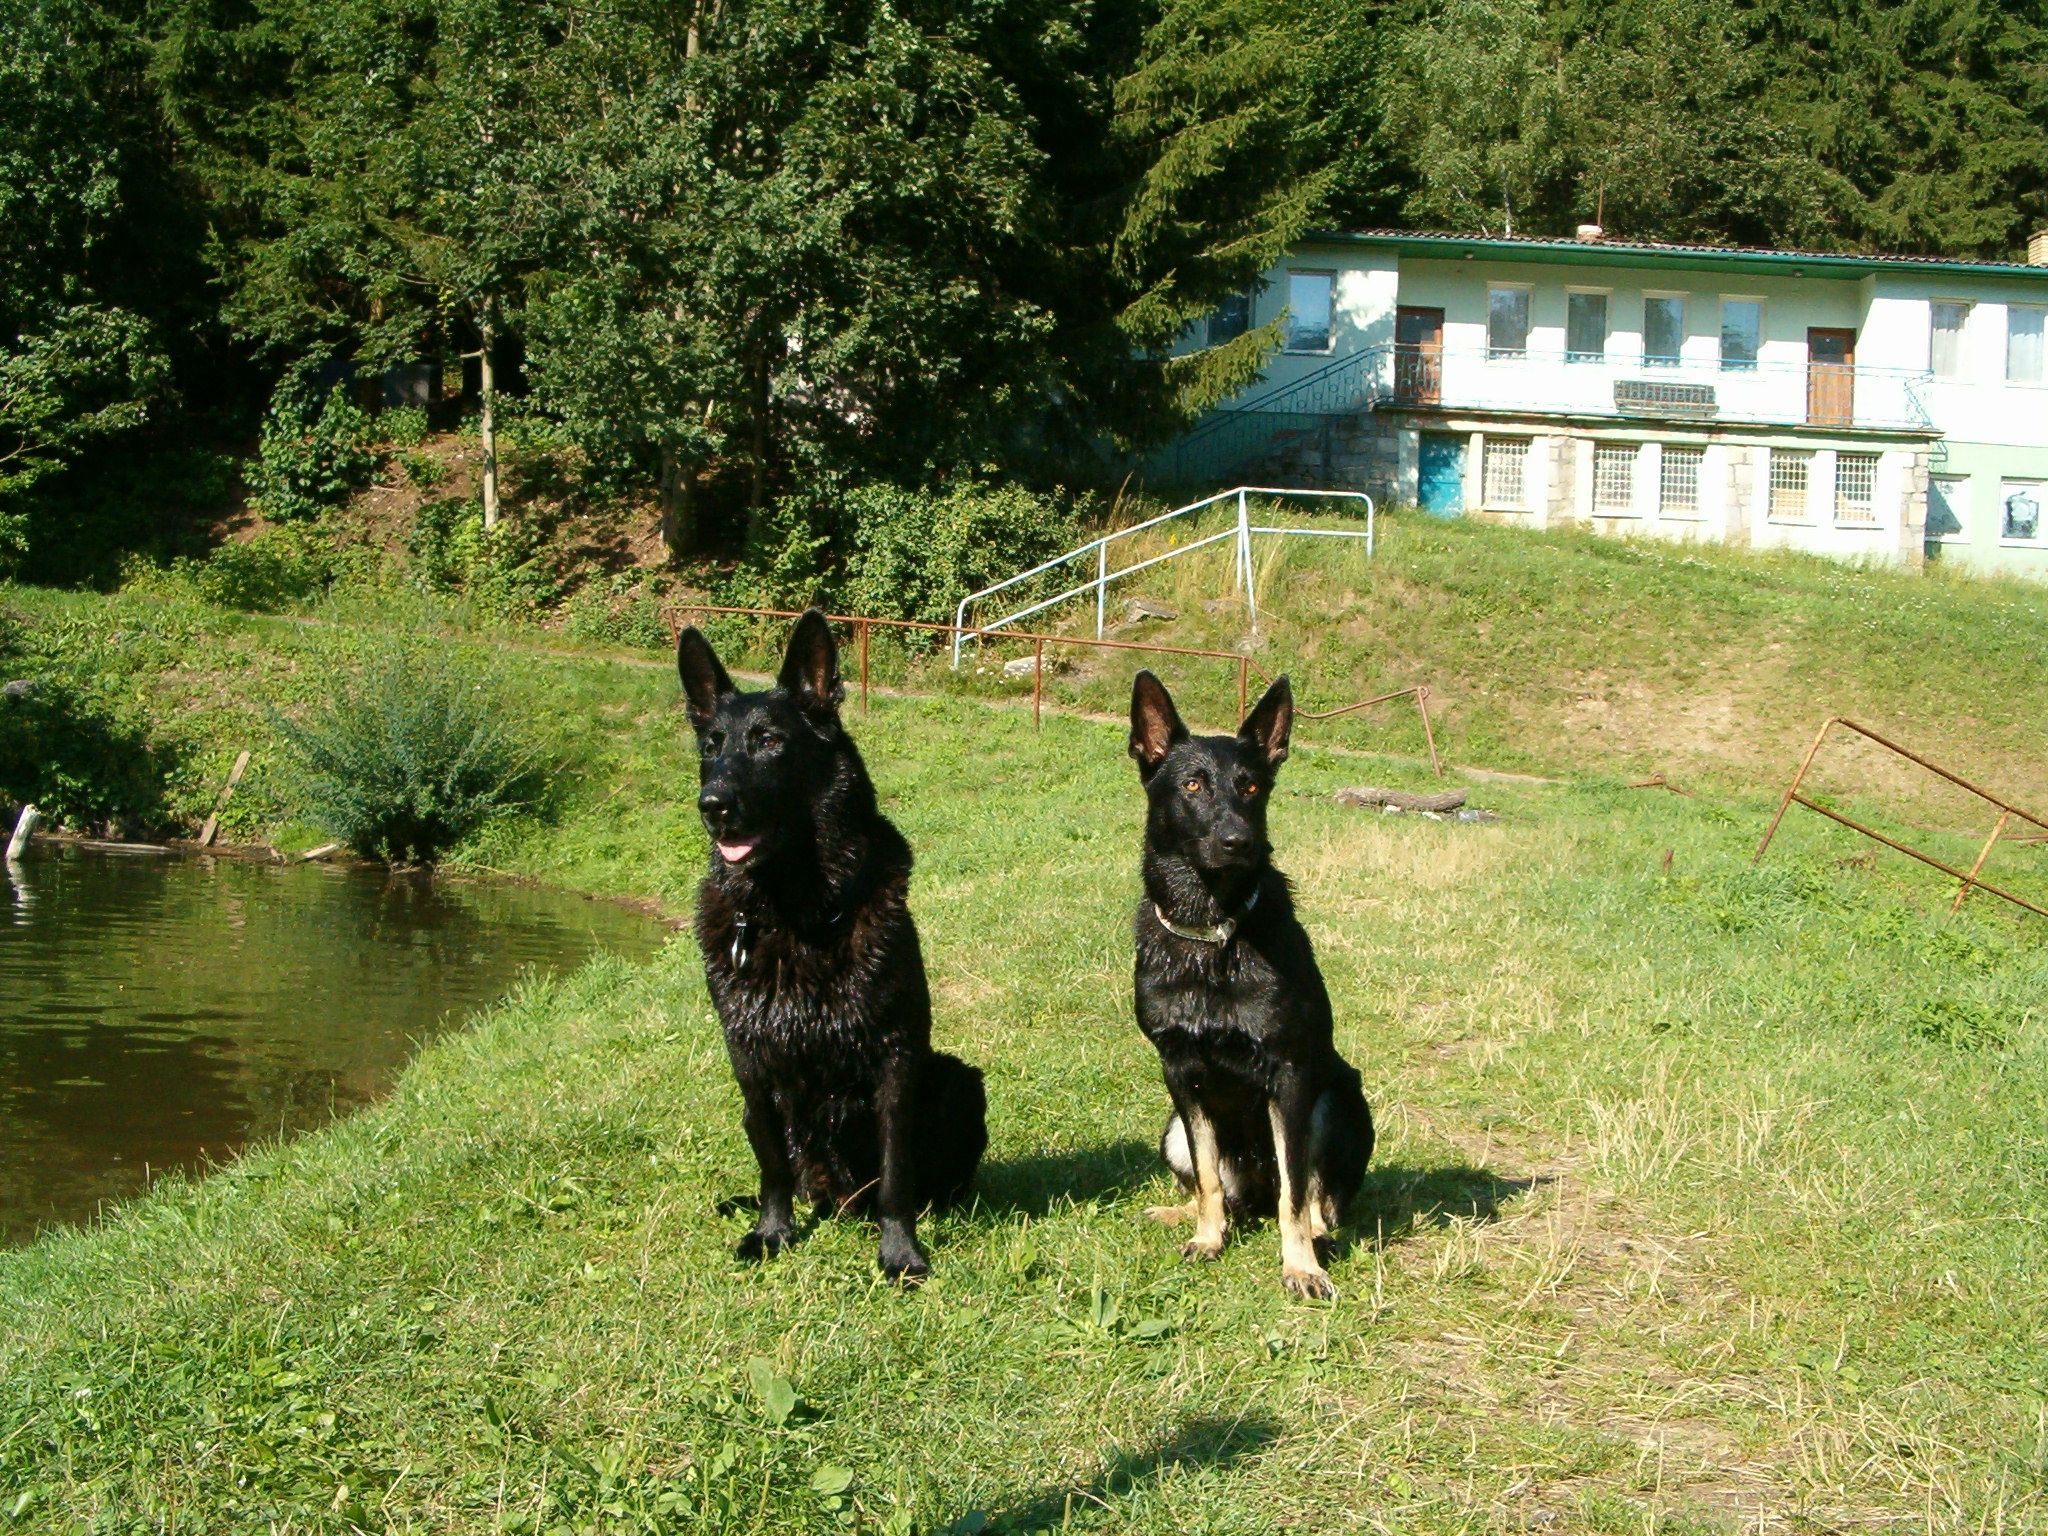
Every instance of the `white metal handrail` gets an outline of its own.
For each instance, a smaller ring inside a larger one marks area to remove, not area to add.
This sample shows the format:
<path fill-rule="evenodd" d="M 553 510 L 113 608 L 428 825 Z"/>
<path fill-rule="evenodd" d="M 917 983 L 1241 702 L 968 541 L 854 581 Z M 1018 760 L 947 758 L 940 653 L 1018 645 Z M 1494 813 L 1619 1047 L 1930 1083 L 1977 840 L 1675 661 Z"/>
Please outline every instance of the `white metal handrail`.
<path fill-rule="evenodd" d="M 1372 555 L 1376 509 L 1370 495 L 1357 491 L 1242 486 L 1220 492 L 1123 529 L 1114 530 L 1075 549 L 964 597 L 957 605 L 951 664 L 957 670 L 968 631 L 968 607 L 990 596 L 1092 554 L 1096 557 L 1095 577 L 973 629 L 976 639 L 1092 590 L 1096 593 L 1096 637 L 1101 638 L 1105 626 L 1106 588 L 1110 582 L 1228 539 L 1236 541 L 1233 563 L 1235 580 L 1246 597 L 1252 630 L 1256 634 L 1258 618 L 1251 544 L 1254 535 L 1294 535 L 1364 539 L 1368 559 Z M 1235 526 L 1112 571 L 1108 562 L 1109 545 L 1233 498 L 1238 502 Z M 1365 529 L 1304 529 L 1250 524 L 1248 502 L 1253 496 L 1318 498 L 1365 503 Z"/>

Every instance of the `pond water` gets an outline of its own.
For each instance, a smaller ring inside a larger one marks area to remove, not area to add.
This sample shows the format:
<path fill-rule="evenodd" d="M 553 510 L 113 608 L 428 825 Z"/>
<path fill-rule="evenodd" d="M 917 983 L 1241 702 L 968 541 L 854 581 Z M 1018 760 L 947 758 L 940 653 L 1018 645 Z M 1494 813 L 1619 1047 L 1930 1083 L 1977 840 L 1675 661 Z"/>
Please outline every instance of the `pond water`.
<path fill-rule="evenodd" d="M 44 843 L 0 876 L 0 1242 L 22 1242 L 49 1223 L 90 1219 L 102 1202 L 137 1192 L 163 1170 L 204 1168 L 255 1140 L 311 1128 L 384 1092 L 419 1043 L 500 997 L 530 968 L 573 969 L 598 950 L 643 958 L 659 948 L 666 930 L 643 914 L 561 893 L 506 885 L 388 876 L 377 870 L 219 858 L 98 852 Z"/>

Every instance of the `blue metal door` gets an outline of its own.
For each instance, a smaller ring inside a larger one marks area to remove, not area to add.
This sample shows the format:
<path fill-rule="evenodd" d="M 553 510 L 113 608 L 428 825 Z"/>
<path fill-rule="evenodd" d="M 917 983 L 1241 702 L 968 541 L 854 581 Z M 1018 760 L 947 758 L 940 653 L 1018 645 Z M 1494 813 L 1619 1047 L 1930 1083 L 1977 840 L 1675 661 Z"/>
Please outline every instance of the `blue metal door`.
<path fill-rule="evenodd" d="M 1442 517 L 1456 516 L 1464 510 L 1464 476 L 1467 439 L 1461 434 L 1421 433 L 1419 442 L 1417 503 L 1425 512 Z"/>

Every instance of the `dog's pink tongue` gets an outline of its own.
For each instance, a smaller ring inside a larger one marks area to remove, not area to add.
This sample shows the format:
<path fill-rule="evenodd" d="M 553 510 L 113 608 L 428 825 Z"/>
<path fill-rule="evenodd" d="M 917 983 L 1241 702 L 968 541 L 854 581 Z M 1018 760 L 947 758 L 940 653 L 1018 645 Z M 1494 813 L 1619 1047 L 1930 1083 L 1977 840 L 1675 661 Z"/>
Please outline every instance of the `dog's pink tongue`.
<path fill-rule="evenodd" d="M 756 848 L 756 842 L 751 840 L 737 843 L 718 842 L 717 847 L 720 854 L 727 862 L 737 863 L 747 857 Z"/>

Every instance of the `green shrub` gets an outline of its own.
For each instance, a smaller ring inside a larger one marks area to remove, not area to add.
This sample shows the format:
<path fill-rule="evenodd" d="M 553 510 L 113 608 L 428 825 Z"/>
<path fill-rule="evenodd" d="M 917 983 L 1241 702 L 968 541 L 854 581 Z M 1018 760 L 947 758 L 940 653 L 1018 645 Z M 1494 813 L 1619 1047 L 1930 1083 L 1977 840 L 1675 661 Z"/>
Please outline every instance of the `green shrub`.
<path fill-rule="evenodd" d="M 654 594 L 623 572 L 605 580 L 589 582 L 564 605 L 564 635 L 580 642 L 659 650 L 670 645 L 670 629 Z"/>
<path fill-rule="evenodd" d="M 416 448 L 425 441 L 429 430 L 427 410 L 419 406 L 401 406 L 385 409 L 376 420 L 385 440 L 398 448 Z"/>
<path fill-rule="evenodd" d="M 320 388 L 304 367 L 289 371 L 278 385 L 262 427 L 258 456 L 249 467 L 248 480 L 256 503 L 265 516 L 278 521 L 308 520 L 344 500 L 350 491 L 368 482 L 377 460 L 370 445 L 374 434 L 368 415 L 350 401 L 345 388 Z"/>
<path fill-rule="evenodd" d="M 281 612 L 324 596 L 335 576 L 335 565 L 331 549 L 299 527 L 287 526 L 265 530 L 247 541 L 222 544 L 203 562 L 179 561 L 175 569 L 187 576 L 200 597 L 218 606 L 253 612 Z"/>
<path fill-rule="evenodd" d="M 560 600 L 561 584 L 541 532 L 523 520 L 507 519 L 488 532 L 483 528 L 480 504 L 472 500 L 446 498 L 422 504 L 407 542 L 413 580 L 422 590 L 439 594 L 459 594 L 468 600 L 481 617 L 529 623 Z"/>
<path fill-rule="evenodd" d="M 916 490 L 885 484 L 862 486 L 842 494 L 823 489 L 779 499 L 757 522 L 745 562 L 721 588 L 721 599 L 744 606 L 795 607 L 818 601 L 851 613 L 942 622 L 951 620 L 957 601 L 973 591 L 1072 548 L 1082 539 L 1076 508 L 1067 498 L 1038 495 L 1018 486 L 993 487 L 965 481 L 953 486 Z"/>
<path fill-rule="evenodd" d="M 431 862 L 493 819 L 527 803 L 536 787 L 536 754 L 506 722 L 514 716 L 495 684 L 462 665 L 420 647 L 391 653 L 372 662 L 303 721 L 278 720 L 279 728 L 299 760 L 299 786 L 307 818 L 359 852 L 390 863 Z"/>
<path fill-rule="evenodd" d="M 422 489 L 431 489 L 445 482 L 448 473 L 446 464 L 426 453 L 406 453 L 399 456 L 399 466 L 409 484 Z"/>
<path fill-rule="evenodd" d="M 88 688 L 49 675 L 14 676 L 16 666 L 7 666 L 8 677 L 0 678 L 0 812 L 33 801 L 52 823 L 99 829 L 121 821 L 133 829 L 156 828 L 166 821 L 164 791 L 173 765 L 171 752 L 152 739 L 146 723 Z"/>

